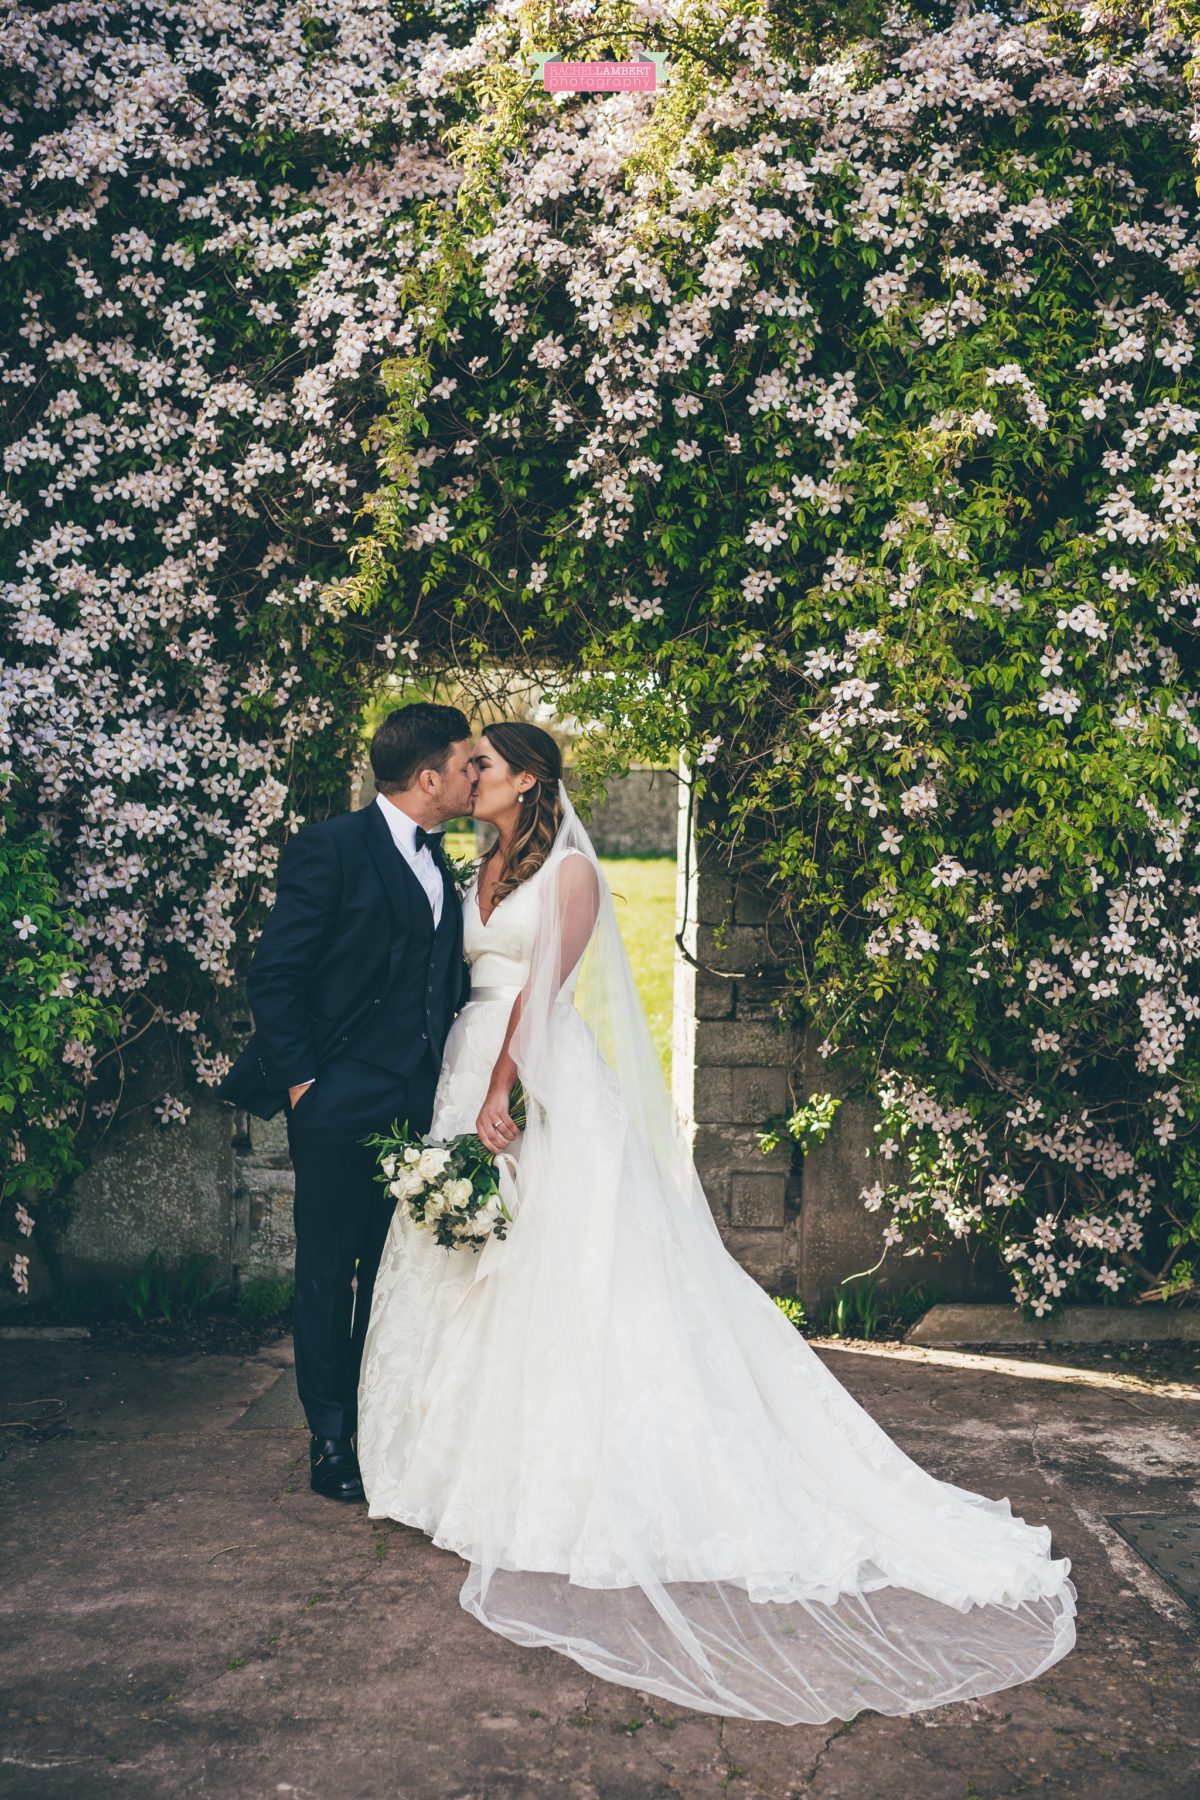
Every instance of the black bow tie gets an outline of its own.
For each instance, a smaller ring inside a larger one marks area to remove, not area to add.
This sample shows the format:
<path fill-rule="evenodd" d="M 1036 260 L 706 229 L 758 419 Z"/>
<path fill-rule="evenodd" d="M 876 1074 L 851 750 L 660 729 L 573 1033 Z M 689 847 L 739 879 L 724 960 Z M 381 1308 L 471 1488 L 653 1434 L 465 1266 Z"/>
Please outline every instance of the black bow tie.
<path fill-rule="evenodd" d="M 444 832 L 429 832 L 418 825 L 415 831 L 415 847 L 417 851 L 427 845 L 436 857 L 441 848 Z"/>

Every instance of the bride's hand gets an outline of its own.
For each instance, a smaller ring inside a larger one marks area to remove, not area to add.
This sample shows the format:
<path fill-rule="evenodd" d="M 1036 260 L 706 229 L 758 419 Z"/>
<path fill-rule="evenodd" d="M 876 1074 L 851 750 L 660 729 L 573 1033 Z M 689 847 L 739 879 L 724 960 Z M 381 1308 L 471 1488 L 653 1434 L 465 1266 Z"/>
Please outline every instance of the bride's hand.
<path fill-rule="evenodd" d="M 477 1118 L 476 1133 L 487 1149 L 495 1154 L 508 1148 L 518 1135 L 518 1129 L 513 1120 L 510 1111 L 511 1089 L 501 1086 L 490 1089 Z"/>

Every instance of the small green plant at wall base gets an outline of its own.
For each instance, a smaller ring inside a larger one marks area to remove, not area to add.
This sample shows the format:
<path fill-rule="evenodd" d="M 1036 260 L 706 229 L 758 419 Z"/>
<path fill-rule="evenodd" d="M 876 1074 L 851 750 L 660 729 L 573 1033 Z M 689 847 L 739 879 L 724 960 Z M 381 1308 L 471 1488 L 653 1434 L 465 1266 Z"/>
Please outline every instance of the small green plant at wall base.
<path fill-rule="evenodd" d="M 248 1324 L 264 1325 L 284 1320 L 290 1312 L 294 1294 L 294 1280 L 291 1276 L 276 1278 L 257 1276 L 241 1284 L 236 1297 L 235 1306 L 238 1317 Z"/>
<path fill-rule="evenodd" d="M 812 1096 L 789 1116 L 775 1115 L 766 1120 L 758 1136 L 760 1146 L 765 1156 L 777 1148 L 785 1134 L 798 1143 L 804 1153 L 822 1142 L 831 1127 L 841 1099 L 829 1093 L 820 1093 Z"/>
<path fill-rule="evenodd" d="M 175 1310 L 177 1318 L 184 1320 L 193 1319 L 206 1309 L 226 1285 L 219 1276 L 214 1278 L 212 1274 L 213 1259 L 208 1255 L 196 1253 L 187 1257 L 181 1265 L 175 1279 Z"/>
<path fill-rule="evenodd" d="M 805 1315 L 803 1306 L 800 1300 L 794 1297 L 778 1295 L 772 1295 L 774 1303 L 796 1329 L 803 1330 L 805 1322 Z"/>
<path fill-rule="evenodd" d="M 139 1323 L 144 1323 L 155 1313 L 161 1281 L 159 1252 L 155 1248 L 147 1256 L 137 1274 L 130 1277 L 122 1284 L 121 1295 L 125 1304 Z"/>
<path fill-rule="evenodd" d="M 827 1315 L 827 1327 L 829 1335 L 837 1337 L 859 1337 L 870 1340 L 878 1336 L 880 1323 L 880 1308 L 877 1282 L 872 1278 L 867 1278 L 859 1285 L 837 1295 Z"/>
<path fill-rule="evenodd" d="M 882 1308 L 888 1322 L 897 1324 L 907 1329 L 944 1298 L 943 1290 L 931 1284 L 918 1283 L 910 1288 L 904 1288 L 885 1294 L 882 1301 Z"/>
<path fill-rule="evenodd" d="M 222 1281 L 211 1279 L 210 1270 L 212 1259 L 206 1255 L 195 1253 L 186 1258 L 174 1273 L 166 1268 L 158 1247 L 150 1251 L 138 1272 L 123 1283 L 121 1293 L 125 1305 L 139 1323 L 162 1322 L 168 1324 L 193 1320 L 201 1313 L 223 1286 Z"/>
<path fill-rule="evenodd" d="M 922 1282 L 903 1288 L 880 1288 L 873 1276 L 847 1278 L 825 1313 L 825 1328 L 829 1336 L 871 1339 L 883 1336 L 900 1337 L 933 1306 L 946 1297 L 940 1287 Z"/>

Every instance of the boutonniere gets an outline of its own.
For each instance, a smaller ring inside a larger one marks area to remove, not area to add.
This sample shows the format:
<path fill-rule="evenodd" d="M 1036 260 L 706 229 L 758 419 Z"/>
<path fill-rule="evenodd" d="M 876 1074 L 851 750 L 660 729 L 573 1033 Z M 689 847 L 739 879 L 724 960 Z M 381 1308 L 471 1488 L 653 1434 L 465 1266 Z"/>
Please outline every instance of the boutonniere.
<path fill-rule="evenodd" d="M 477 860 L 469 857 L 458 858 L 443 852 L 443 861 L 460 895 L 464 893 L 476 875 Z"/>

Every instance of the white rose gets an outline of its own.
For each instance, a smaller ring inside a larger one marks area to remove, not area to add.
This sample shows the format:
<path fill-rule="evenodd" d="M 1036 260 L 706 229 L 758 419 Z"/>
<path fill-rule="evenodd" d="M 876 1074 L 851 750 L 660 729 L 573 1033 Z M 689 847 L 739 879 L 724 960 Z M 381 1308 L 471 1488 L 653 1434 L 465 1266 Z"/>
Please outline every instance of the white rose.
<path fill-rule="evenodd" d="M 408 1164 L 418 1164 L 422 1155 L 421 1150 L 414 1146 L 408 1146 L 404 1152 L 404 1161 Z"/>
<path fill-rule="evenodd" d="M 396 1175 L 397 1160 L 394 1155 L 388 1155 L 383 1160 L 381 1166 L 383 1173 L 390 1179 Z"/>
<path fill-rule="evenodd" d="M 421 1153 L 417 1167 L 419 1173 L 426 1179 L 434 1179 L 442 1174 L 450 1160 L 450 1152 L 444 1148 L 427 1148 Z"/>
<path fill-rule="evenodd" d="M 445 1184 L 444 1191 L 455 1206 L 463 1206 L 471 1197 L 473 1190 L 470 1180 L 465 1178 L 458 1178 Z"/>
<path fill-rule="evenodd" d="M 426 1184 L 416 1171 L 411 1169 L 389 1184 L 388 1191 L 397 1200 L 407 1200 L 421 1194 Z"/>

